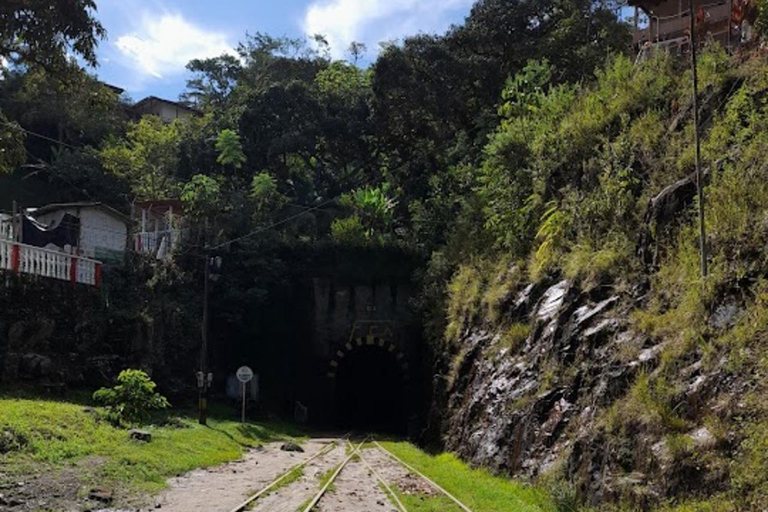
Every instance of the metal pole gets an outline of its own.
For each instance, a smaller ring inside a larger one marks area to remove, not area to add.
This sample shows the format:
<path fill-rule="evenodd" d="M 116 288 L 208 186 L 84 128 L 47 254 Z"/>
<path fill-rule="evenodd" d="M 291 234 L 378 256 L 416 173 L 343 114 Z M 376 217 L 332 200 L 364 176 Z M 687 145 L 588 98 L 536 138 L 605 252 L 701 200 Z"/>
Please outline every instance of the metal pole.
<path fill-rule="evenodd" d="M 203 381 L 202 386 L 199 391 L 199 422 L 202 426 L 207 424 L 207 403 L 208 387 L 207 376 L 208 372 L 207 367 L 208 343 L 209 329 L 209 285 L 210 271 L 209 252 L 205 250 L 204 267 L 204 300 L 203 309 L 202 332 L 201 363 L 201 370 L 203 377 Z"/>
<path fill-rule="evenodd" d="M 707 277 L 708 273 L 708 267 L 706 241 L 705 214 L 704 211 L 705 206 L 703 188 L 703 179 L 701 167 L 700 135 L 699 116 L 698 93 L 697 54 L 697 43 L 695 21 L 694 3 L 693 0 L 688 0 L 690 21 L 690 40 L 692 79 L 693 92 L 692 93 L 694 128 L 695 158 L 695 170 L 697 187 L 698 199 L 699 239 L 700 249 L 700 264 L 702 277 Z"/>
<path fill-rule="evenodd" d="M 733 10 L 733 0 L 729 0 L 729 15 L 728 19 L 727 44 L 729 50 L 732 50 L 732 32 L 733 26 L 732 22 Z"/>
<path fill-rule="evenodd" d="M 22 241 L 20 235 L 20 227 L 22 223 L 20 218 L 18 205 L 16 201 L 13 201 L 12 208 L 12 217 L 11 224 L 13 231 L 13 242 L 21 243 Z"/>
<path fill-rule="evenodd" d="M 244 381 L 242 384 L 242 418 L 241 420 L 243 425 L 245 424 L 246 406 L 246 384 Z"/>

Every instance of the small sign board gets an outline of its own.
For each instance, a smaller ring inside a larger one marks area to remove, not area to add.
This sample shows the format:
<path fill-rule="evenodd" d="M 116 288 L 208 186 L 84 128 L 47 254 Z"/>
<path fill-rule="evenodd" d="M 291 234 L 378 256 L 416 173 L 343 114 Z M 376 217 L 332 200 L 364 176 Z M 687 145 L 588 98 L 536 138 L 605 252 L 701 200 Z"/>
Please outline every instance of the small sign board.
<path fill-rule="evenodd" d="M 237 379 L 242 383 L 247 383 L 251 381 L 254 375 L 252 369 L 246 366 L 242 366 L 237 370 L 236 375 Z"/>

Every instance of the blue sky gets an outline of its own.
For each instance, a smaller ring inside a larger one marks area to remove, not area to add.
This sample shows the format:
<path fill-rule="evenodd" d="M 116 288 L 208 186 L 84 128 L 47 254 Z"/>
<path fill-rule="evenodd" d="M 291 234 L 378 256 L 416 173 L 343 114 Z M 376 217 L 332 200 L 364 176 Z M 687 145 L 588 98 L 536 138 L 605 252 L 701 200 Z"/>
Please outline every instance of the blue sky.
<path fill-rule="evenodd" d="M 323 33 L 331 44 L 334 57 L 343 58 L 345 49 L 352 40 L 367 43 L 369 60 L 375 58 L 379 42 L 397 39 L 409 34 L 442 32 L 453 23 L 461 23 L 470 10 L 474 0 L 180 0 L 98 0 L 97 16 L 108 31 L 108 39 L 99 46 L 100 67 L 95 71 L 103 81 L 124 88 L 135 101 L 149 94 L 175 100 L 183 90 L 186 76 L 184 66 L 190 59 L 216 56 L 231 51 L 248 31 L 290 36 Z"/>

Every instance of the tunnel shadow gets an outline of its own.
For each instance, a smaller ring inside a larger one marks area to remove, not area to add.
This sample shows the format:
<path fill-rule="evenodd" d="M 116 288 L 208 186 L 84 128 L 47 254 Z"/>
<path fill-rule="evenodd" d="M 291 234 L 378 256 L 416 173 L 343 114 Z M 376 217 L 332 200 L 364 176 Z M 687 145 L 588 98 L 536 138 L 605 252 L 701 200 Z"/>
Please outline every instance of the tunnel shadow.
<path fill-rule="evenodd" d="M 395 435 L 404 435 L 407 430 L 407 404 L 405 376 L 394 354 L 378 346 L 363 346 L 350 353 L 339 362 L 336 381 L 336 409 L 338 425 L 344 429 Z"/>

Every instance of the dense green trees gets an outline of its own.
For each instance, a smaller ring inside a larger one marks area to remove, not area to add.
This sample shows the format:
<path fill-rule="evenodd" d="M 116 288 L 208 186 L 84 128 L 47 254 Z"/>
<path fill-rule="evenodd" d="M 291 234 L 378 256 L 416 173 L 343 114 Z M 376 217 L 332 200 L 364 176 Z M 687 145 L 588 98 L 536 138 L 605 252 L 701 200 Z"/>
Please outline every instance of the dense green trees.
<path fill-rule="evenodd" d="M 98 41 L 107 35 L 102 26 L 95 18 L 96 3 L 92 0 L 7 0 L 0 5 L 0 57 L 15 64 L 38 65 L 51 69 L 65 65 L 68 51 L 80 56 L 91 65 L 96 65 L 95 51 Z"/>
<path fill-rule="evenodd" d="M 71 66 L 67 61 L 68 52 L 83 58 L 89 64 L 96 65 L 95 49 L 99 40 L 105 36 L 104 29 L 94 16 L 95 4 L 92 0 L 9 0 L 0 4 L 0 73 L 7 74 L 7 66 L 22 67 L 26 69 L 42 69 L 52 72 L 72 73 Z M 0 174 L 10 171 L 25 161 L 22 144 L 23 134 L 14 118 L 9 119 L 0 104 Z"/>

